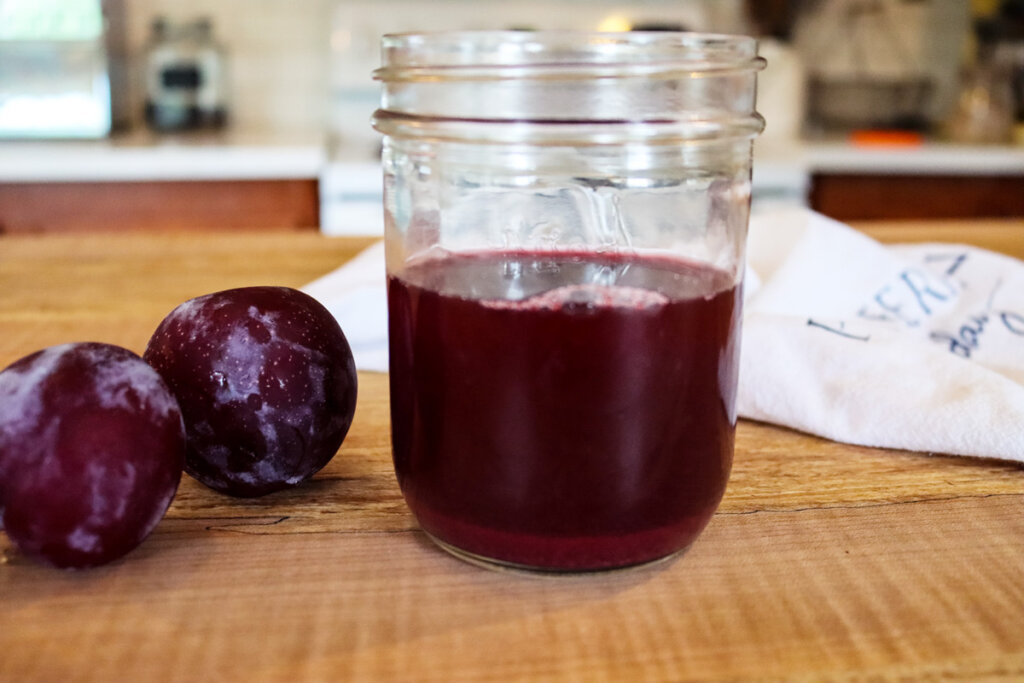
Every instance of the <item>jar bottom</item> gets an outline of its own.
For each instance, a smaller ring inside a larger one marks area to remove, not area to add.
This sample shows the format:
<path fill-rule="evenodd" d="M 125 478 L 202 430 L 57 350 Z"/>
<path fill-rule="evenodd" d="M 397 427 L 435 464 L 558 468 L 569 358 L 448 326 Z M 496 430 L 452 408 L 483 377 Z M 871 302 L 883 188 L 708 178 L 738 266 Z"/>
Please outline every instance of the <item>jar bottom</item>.
<path fill-rule="evenodd" d="M 422 531 L 434 545 L 456 558 L 477 567 L 499 572 L 545 577 L 566 577 L 636 571 L 668 563 L 685 554 L 696 541 L 696 537 L 682 547 L 657 556 L 620 564 L 572 567 L 538 566 L 485 556 L 456 546 L 439 538 L 427 530 Z"/>
<path fill-rule="evenodd" d="M 590 573 L 643 565 L 676 555 L 692 545 L 705 529 L 718 506 L 717 500 L 669 524 L 636 528 L 628 531 L 592 528 L 585 534 L 549 535 L 519 530 L 499 529 L 470 520 L 453 517 L 422 506 L 411 506 L 419 526 L 437 545 L 464 559 L 526 571 L 546 573 Z"/>

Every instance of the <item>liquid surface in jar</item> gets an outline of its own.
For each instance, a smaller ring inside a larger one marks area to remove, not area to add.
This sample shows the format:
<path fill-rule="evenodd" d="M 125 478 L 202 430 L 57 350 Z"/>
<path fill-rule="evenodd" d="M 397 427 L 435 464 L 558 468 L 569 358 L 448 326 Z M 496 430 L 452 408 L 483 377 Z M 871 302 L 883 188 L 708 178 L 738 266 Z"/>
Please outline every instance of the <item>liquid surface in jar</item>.
<path fill-rule="evenodd" d="M 706 525 L 722 497 L 731 467 L 735 421 L 734 399 L 738 359 L 739 289 L 727 273 L 681 260 L 620 254 L 511 251 L 463 254 L 425 260 L 388 281 L 394 464 L 403 494 L 424 530 L 445 544 L 506 564 L 557 570 L 584 570 L 626 566 L 656 559 L 687 547 Z"/>

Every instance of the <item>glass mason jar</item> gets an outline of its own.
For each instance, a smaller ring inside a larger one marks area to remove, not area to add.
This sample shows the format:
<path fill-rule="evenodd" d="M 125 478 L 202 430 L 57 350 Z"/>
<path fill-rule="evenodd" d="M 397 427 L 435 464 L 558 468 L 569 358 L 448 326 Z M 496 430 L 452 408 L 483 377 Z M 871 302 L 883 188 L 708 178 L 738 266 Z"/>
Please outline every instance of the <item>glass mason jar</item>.
<path fill-rule="evenodd" d="M 490 565 L 552 571 L 589 571 L 643 564 L 688 548 L 709 521 L 724 492 L 732 462 L 742 282 L 749 211 L 752 142 L 764 123 L 754 109 L 756 73 L 763 65 L 752 38 L 690 33 L 456 32 L 383 37 L 382 102 L 373 123 L 382 134 L 389 315 L 392 437 L 395 471 L 405 499 L 424 531 L 442 547 L 465 559 Z"/>

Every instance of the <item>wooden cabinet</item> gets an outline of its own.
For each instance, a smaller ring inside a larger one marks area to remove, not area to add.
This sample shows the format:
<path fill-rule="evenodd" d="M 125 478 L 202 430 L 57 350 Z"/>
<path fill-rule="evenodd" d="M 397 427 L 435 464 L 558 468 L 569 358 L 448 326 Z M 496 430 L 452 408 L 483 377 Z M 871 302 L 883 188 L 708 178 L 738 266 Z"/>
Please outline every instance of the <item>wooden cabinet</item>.
<path fill-rule="evenodd" d="M 809 198 L 812 208 L 840 220 L 971 218 L 1024 217 L 1024 167 L 1019 175 L 887 175 L 856 173 L 813 173 Z"/>
<path fill-rule="evenodd" d="M 317 229 L 319 225 L 319 199 L 317 178 L 304 179 L 107 182 L 34 182 L 0 183 L 0 233 L 160 230 L 202 230 Z"/>

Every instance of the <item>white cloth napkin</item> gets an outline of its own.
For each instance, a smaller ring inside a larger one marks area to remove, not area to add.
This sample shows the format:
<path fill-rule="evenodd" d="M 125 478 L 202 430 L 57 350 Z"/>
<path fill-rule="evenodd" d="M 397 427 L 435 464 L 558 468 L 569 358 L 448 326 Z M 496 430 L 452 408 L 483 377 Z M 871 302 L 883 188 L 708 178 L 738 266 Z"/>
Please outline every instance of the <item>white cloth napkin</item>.
<path fill-rule="evenodd" d="M 856 444 L 951 454 L 984 456 L 1024 461 L 1024 262 L 963 244 L 932 244 L 884 246 L 854 229 L 807 210 L 790 209 L 752 217 L 748 260 L 761 285 L 749 287 L 745 307 L 738 414 Z"/>
<path fill-rule="evenodd" d="M 337 269 L 302 287 L 303 291 L 319 301 L 336 317 L 351 347 L 357 370 L 387 372 L 388 366 L 387 301 L 386 296 L 384 243 L 377 242 Z"/>
<path fill-rule="evenodd" d="M 942 244 L 884 246 L 854 229 L 810 211 L 793 208 L 767 211 L 751 217 L 738 405 L 740 415 L 855 444 L 940 453 L 991 457 L 1024 461 L 1024 262 L 969 246 Z M 387 371 L 387 336 L 383 245 L 378 243 L 348 264 L 303 288 L 333 311 L 347 334 L 360 370 Z"/>

